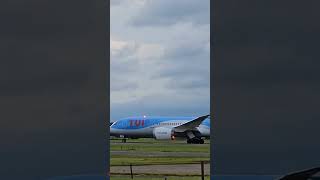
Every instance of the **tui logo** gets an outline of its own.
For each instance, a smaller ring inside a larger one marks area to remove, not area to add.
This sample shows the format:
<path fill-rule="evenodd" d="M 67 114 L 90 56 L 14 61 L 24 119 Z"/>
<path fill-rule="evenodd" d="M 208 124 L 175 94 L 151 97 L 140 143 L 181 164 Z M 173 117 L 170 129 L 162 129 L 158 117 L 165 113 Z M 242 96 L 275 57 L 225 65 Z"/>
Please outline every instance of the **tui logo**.
<path fill-rule="evenodd" d="M 141 126 L 142 128 L 144 125 L 144 121 L 146 120 L 130 120 L 130 127 L 134 127 L 133 126 L 137 127 Z"/>

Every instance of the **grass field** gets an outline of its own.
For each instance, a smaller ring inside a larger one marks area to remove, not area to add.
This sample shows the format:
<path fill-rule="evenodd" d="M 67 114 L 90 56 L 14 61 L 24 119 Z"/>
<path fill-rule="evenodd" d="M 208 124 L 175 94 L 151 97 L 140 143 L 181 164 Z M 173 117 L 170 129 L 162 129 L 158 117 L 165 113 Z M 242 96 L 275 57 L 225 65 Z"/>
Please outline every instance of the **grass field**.
<path fill-rule="evenodd" d="M 189 164 L 200 163 L 200 161 L 208 161 L 208 158 L 186 157 L 140 157 L 121 156 L 111 157 L 111 166 L 118 166 L 129 165 L 131 164 L 136 166 L 139 165 L 154 165 L 179 164 Z"/>
<path fill-rule="evenodd" d="M 197 144 L 186 144 L 185 142 L 181 143 L 182 142 L 170 143 L 159 142 L 157 143 L 151 142 L 147 144 L 135 143 L 126 143 L 128 144 L 122 143 L 112 144 L 111 147 L 111 151 L 130 151 L 149 152 L 151 151 L 156 152 L 206 152 L 210 152 L 209 146 L 211 145 L 207 144 L 201 144 L 203 145 Z"/>
<path fill-rule="evenodd" d="M 194 180 L 201 179 L 199 169 L 200 165 L 200 161 L 204 161 L 208 162 L 210 159 L 210 147 L 209 140 L 205 140 L 205 144 L 187 144 L 185 140 L 163 141 L 145 138 L 147 139 L 128 139 L 126 143 L 122 143 L 120 139 L 110 140 L 111 153 L 110 164 L 112 168 L 111 172 L 111 180 L 123 180 L 132 179 L 128 175 L 128 168 L 131 163 L 134 167 L 134 180 L 144 180 L 148 179 L 155 180 L 164 180 L 164 177 L 167 177 L 167 180 Z M 189 164 L 194 164 L 196 170 L 192 169 L 187 170 L 185 169 Z M 151 165 L 163 165 L 160 170 Z M 172 164 L 176 168 L 172 169 Z M 207 175 L 205 179 L 210 179 Z M 193 170 L 196 172 L 191 172 Z"/>
<path fill-rule="evenodd" d="M 138 165 L 143 165 L 166 164 L 187 164 L 198 163 L 201 161 L 209 161 L 210 159 L 209 155 L 210 147 L 209 140 L 205 140 L 205 144 L 188 144 L 184 141 L 160 141 L 149 138 L 144 139 L 140 139 L 128 140 L 127 143 L 122 143 L 117 140 L 111 140 L 111 151 L 120 151 L 131 152 L 123 155 L 111 155 L 111 160 L 110 162 L 111 166 L 127 165 L 131 164 Z M 153 156 L 147 156 L 151 152 L 168 152 L 168 153 L 190 152 L 190 155 L 183 157 L 179 156 L 175 157 L 170 156 L 166 157 L 166 156 L 161 157 Z M 206 157 L 197 157 L 197 153 L 208 153 Z M 191 153 L 195 153 L 192 157 Z"/>

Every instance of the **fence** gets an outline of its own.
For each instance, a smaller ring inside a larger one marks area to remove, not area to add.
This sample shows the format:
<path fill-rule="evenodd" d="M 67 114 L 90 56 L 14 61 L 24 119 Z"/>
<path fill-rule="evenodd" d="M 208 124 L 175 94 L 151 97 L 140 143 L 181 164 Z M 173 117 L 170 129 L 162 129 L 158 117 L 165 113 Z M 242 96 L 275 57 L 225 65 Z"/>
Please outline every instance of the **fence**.
<path fill-rule="evenodd" d="M 133 180 L 133 179 L 137 180 L 148 179 L 152 177 L 152 179 L 159 180 L 166 180 L 181 179 L 185 179 L 185 176 L 175 175 L 167 175 L 169 174 L 163 175 L 144 175 L 137 173 L 134 172 L 133 167 L 133 165 L 135 168 L 139 168 L 139 166 L 135 166 L 132 164 L 129 164 L 128 169 L 129 167 L 130 173 L 125 175 L 119 175 L 121 174 L 115 175 L 116 176 L 111 175 L 111 180 L 114 179 L 120 179 L 120 177 L 124 179 Z M 205 175 L 205 170 L 204 164 L 210 162 L 208 161 L 200 161 L 200 170 L 198 175 L 187 176 L 191 179 L 200 180 L 205 180 L 205 178 L 209 179 L 208 175 Z M 112 178 L 113 177 L 115 178 Z"/>

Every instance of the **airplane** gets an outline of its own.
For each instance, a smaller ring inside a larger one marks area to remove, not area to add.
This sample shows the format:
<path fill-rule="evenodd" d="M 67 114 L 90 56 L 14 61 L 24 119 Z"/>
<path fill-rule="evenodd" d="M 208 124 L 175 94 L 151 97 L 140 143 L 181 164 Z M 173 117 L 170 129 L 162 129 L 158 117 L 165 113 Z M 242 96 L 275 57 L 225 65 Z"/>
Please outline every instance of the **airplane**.
<path fill-rule="evenodd" d="M 195 117 L 149 117 L 145 116 L 139 117 L 132 117 L 121 119 L 112 123 L 110 127 L 110 136 L 125 138 L 154 138 L 158 140 L 175 140 L 176 138 L 180 138 L 187 139 L 188 144 L 204 144 L 202 137 L 209 138 L 210 136 L 210 119 L 208 114 L 203 116 Z M 122 141 L 125 142 L 125 139 Z"/>

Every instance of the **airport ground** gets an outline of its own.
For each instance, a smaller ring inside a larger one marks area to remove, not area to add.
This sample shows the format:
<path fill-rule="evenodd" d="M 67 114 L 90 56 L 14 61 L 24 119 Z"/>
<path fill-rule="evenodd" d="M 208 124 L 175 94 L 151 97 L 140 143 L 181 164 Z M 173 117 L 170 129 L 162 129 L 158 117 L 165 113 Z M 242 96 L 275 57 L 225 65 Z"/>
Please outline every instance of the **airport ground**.
<path fill-rule="evenodd" d="M 201 180 L 201 177 L 199 176 L 189 176 L 191 177 L 186 176 L 182 177 L 183 176 L 152 176 L 154 177 L 146 176 L 136 176 L 135 175 L 134 180 L 164 180 L 166 177 L 166 180 Z M 111 177 L 111 180 L 131 180 L 130 176 L 120 176 L 116 175 Z M 209 180 L 210 179 L 208 175 L 207 177 L 206 175 L 205 180 Z"/>
<path fill-rule="evenodd" d="M 110 162 L 111 166 L 110 170 L 111 180 L 123 179 L 122 180 L 130 179 L 130 165 L 131 163 L 134 176 L 134 179 L 141 180 L 149 179 L 158 180 L 167 178 L 167 180 L 175 179 L 180 180 L 194 180 L 201 179 L 201 167 L 200 162 L 204 160 L 204 173 L 207 177 L 204 179 L 209 179 L 210 169 L 209 161 L 210 159 L 210 147 L 209 140 L 205 140 L 205 144 L 187 144 L 186 140 L 162 141 L 151 139 L 129 139 L 126 143 L 122 143 L 120 139 L 111 139 L 110 142 L 111 149 L 110 153 L 111 157 Z"/>

